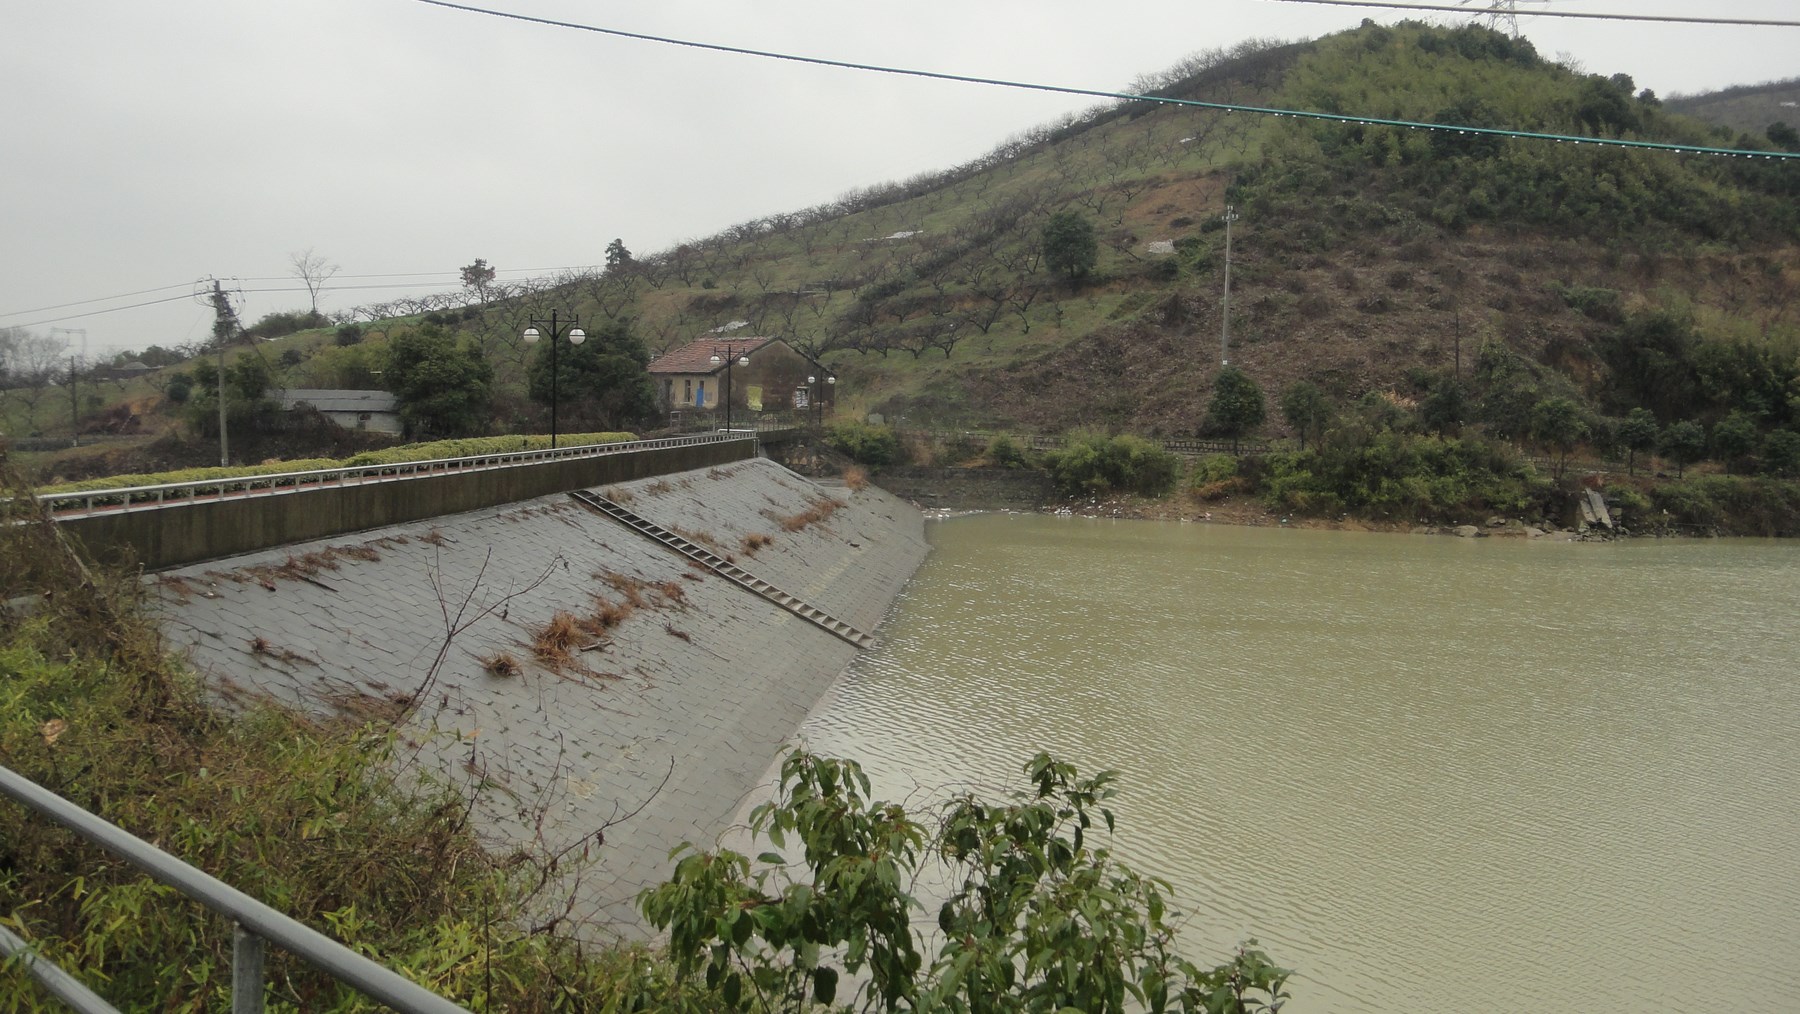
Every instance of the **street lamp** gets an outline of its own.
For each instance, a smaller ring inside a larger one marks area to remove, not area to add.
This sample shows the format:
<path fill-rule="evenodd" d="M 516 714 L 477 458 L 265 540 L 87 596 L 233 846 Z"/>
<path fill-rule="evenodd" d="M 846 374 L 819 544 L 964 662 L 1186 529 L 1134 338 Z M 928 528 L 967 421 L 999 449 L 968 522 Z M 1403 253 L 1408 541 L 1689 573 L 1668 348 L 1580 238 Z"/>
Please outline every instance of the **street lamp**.
<path fill-rule="evenodd" d="M 809 386 L 812 386 L 812 399 L 814 404 L 818 427 L 822 427 L 822 414 L 823 402 L 819 395 L 817 385 L 819 378 L 815 375 L 809 375 L 807 379 Z M 836 375 L 827 373 L 824 378 L 824 384 L 829 385 L 836 385 Z"/>
<path fill-rule="evenodd" d="M 541 324 L 548 328 L 550 354 L 552 426 L 552 449 L 557 448 L 558 422 L 558 393 L 557 346 L 559 339 L 566 337 L 572 346 L 578 346 L 586 340 L 586 334 L 577 324 L 579 319 L 572 314 L 566 321 L 560 319 L 558 311 L 554 309 L 548 321 L 533 317 L 529 319 L 530 326 L 522 333 L 523 340 L 529 345 L 534 345 L 543 336 L 537 325 Z"/>
<path fill-rule="evenodd" d="M 732 365 L 749 365 L 748 355 L 741 349 L 728 344 L 724 347 L 722 355 L 720 349 L 716 346 L 709 362 L 715 367 L 723 363 L 725 367 L 725 387 L 724 394 L 726 414 L 726 432 L 731 431 L 732 387 Z"/>

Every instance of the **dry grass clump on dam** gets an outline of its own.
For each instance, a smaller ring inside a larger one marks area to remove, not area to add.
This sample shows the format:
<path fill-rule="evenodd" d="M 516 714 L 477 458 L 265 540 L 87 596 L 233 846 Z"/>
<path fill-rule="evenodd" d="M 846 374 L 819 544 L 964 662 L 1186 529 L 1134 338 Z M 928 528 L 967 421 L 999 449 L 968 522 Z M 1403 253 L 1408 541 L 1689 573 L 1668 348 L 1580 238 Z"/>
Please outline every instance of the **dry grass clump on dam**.
<path fill-rule="evenodd" d="M 799 532 L 812 525 L 825 523 L 843 505 L 831 497 L 815 495 L 809 498 L 807 508 L 797 514 L 776 518 L 783 530 L 790 533 Z"/>
<path fill-rule="evenodd" d="M 534 658 L 554 672 L 587 668 L 577 664 L 577 653 L 605 644 L 612 631 L 640 610 L 687 609 L 686 590 L 677 580 L 653 581 L 601 569 L 592 575 L 618 595 L 615 599 L 599 592 L 591 593 L 589 610 L 579 614 L 566 610 L 557 610 L 549 621 L 533 631 L 530 646 Z"/>

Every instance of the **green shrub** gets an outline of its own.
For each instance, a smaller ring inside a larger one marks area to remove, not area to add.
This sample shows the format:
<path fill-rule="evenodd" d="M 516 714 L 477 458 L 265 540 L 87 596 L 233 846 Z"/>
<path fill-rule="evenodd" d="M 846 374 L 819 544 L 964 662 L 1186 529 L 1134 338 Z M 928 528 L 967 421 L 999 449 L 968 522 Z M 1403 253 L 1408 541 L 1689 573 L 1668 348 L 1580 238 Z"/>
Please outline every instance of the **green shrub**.
<path fill-rule="evenodd" d="M 891 428 L 853 421 L 831 425 L 827 430 L 827 439 L 831 445 L 860 464 L 878 468 L 901 461 L 901 451 L 898 436 Z"/>
<path fill-rule="evenodd" d="M 1669 519 L 1676 524 L 1735 535 L 1792 536 L 1800 533 L 1800 483 L 1757 477 L 1709 475 L 1657 486 L 1652 493 L 1653 506 L 1658 512 L 1666 511 Z"/>
<path fill-rule="evenodd" d="M 1195 463 L 1190 478 L 1191 484 L 1196 486 L 1220 482 L 1239 476 L 1239 461 L 1236 457 L 1226 454 L 1213 454 L 1202 458 Z"/>
<path fill-rule="evenodd" d="M 1552 491 L 1548 482 L 1534 478 L 1505 449 L 1482 440 L 1446 438 L 1352 429 L 1335 431 L 1322 445 L 1305 451 L 1270 454 L 1261 459 L 1258 491 L 1271 505 L 1293 513 L 1321 515 L 1348 511 L 1367 516 L 1444 518 L 1489 512 L 1539 514 Z"/>
<path fill-rule="evenodd" d="M 987 459 L 992 466 L 1003 468 L 1027 468 L 1029 463 L 1026 452 L 1007 434 L 995 435 L 989 443 L 986 453 Z"/>
<path fill-rule="evenodd" d="M 1715 529 L 1722 517 L 1721 509 L 1707 494 L 1697 481 L 1678 481 L 1659 485 L 1653 489 L 1651 498 L 1654 510 L 1665 517 L 1661 519 L 1672 524 L 1710 530 Z"/>
<path fill-rule="evenodd" d="M 1627 525 L 1634 526 L 1651 516 L 1652 508 L 1652 500 L 1645 492 L 1636 486 L 1620 483 L 1609 483 L 1604 490 L 1604 495 L 1617 511 L 1622 513 Z"/>
<path fill-rule="evenodd" d="M 1046 454 L 1046 465 L 1059 489 L 1069 495 L 1096 495 L 1114 491 L 1124 491 L 1152 497 L 1166 493 L 1174 486 L 1179 470 L 1179 459 L 1154 443 L 1131 435 L 1108 437 L 1103 434 L 1088 432 L 1075 434 L 1063 449 Z"/>
<path fill-rule="evenodd" d="M 548 435 L 534 434 L 452 439 L 410 444 L 361 453 L 342 462 L 343 467 L 353 467 L 500 454 L 517 451 L 548 450 L 552 439 Z M 557 447 L 566 448 L 593 444 L 612 443 L 636 439 L 635 434 L 620 432 L 560 434 L 557 439 Z"/>

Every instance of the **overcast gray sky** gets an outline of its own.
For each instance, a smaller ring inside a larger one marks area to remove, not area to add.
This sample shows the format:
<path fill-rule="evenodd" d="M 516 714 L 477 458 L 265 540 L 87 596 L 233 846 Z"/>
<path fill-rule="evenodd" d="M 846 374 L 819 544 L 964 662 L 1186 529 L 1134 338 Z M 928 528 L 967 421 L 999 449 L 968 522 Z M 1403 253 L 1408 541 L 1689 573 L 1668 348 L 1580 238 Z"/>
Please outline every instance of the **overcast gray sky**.
<path fill-rule="evenodd" d="M 85 328 L 91 353 L 205 339 L 211 317 L 186 295 L 196 279 L 214 274 L 246 289 L 245 321 L 308 303 L 296 286 L 289 255 L 309 249 L 341 267 L 321 307 L 330 310 L 456 284 L 458 267 L 484 257 L 507 279 L 599 262 L 613 236 L 641 255 L 759 216 L 821 204 L 851 189 L 949 166 L 982 153 L 1013 133 L 1093 103 L 1080 98 L 833 69 L 688 49 L 448 10 L 411 0 L 8 0 L 0 17 L 0 180 L 0 326 Z M 1190 54 L 1255 38 L 1315 38 L 1370 18 L 1391 23 L 1404 13 L 1254 0 L 942 0 L 852 3 L 840 0 L 497 0 L 477 6 L 619 30 L 825 58 L 1111 91 Z M 1590 72 L 1625 72 L 1664 96 L 1800 75 L 1800 30 L 1520 18 L 1521 27 L 1546 57 L 1571 56 Z M 1793 0 L 1558 0 L 1552 9 L 1794 20 Z M 91 311 L 171 297 L 171 302 L 116 312 Z"/>

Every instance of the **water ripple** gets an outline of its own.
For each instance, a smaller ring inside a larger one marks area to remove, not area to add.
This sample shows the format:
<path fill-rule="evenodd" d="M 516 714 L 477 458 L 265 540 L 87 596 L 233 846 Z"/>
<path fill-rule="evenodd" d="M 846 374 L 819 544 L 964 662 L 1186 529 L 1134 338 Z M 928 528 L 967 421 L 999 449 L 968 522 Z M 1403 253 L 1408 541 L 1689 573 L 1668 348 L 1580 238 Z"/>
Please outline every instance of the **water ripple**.
<path fill-rule="evenodd" d="M 929 799 L 949 786 L 1017 784 L 1020 764 L 1038 749 L 1123 773 L 1118 854 L 1175 884 L 1191 957 L 1212 960 L 1249 935 L 1302 973 L 1291 1012 L 1527 1008 L 1629 1011 L 1677 1006 L 1698 991 L 1715 1006 L 1749 1012 L 1800 1010 L 1800 682 L 1800 569 L 1796 546 L 1757 542 L 1576 546 L 980 516 L 932 525 L 935 549 L 876 651 L 857 665 L 803 733 L 815 748 L 860 757 L 885 794 Z"/>

